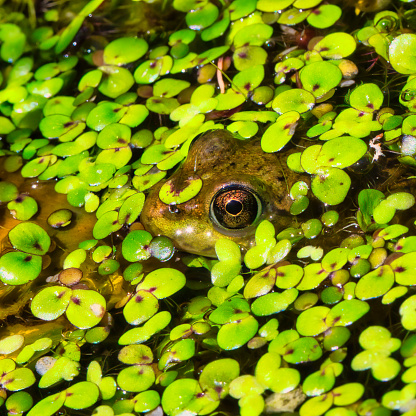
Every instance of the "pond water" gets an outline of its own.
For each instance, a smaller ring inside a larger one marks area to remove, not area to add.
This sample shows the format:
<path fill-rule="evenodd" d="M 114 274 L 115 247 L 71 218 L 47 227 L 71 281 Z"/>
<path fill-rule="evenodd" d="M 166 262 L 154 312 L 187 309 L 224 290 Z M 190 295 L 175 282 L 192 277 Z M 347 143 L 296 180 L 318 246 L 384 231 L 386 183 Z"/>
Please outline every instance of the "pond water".
<path fill-rule="evenodd" d="M 0 5 L 0 241 L 0 414 L 55 415 L 224 415 L 299 414 L 303 416 L 416 415 L 416 228 L 415 192 L 416 118 L 416 9 L 412 1 L 215 0 L 133 1 L 84 0 L 71 2 L 14 2 Z"/>

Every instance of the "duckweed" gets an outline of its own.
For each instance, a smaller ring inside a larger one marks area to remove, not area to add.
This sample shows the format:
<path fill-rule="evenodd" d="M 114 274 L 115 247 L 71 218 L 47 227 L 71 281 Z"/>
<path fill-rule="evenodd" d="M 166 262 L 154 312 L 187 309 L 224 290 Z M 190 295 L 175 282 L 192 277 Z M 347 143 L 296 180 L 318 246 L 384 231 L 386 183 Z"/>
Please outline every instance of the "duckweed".
<path fill-rule="evenodd" d="M 57 413 L 109 416 L 117 414 L 238 414 L 256 416 L 265 413 L 299 412 L 300 416 L 389 415 L 393 412 L 410 414 L 415 397 L 416 261 L 414 174 L 416 152 L 415 125 L 415 14 L 412 2 L 322 2 L 318 0 L 271 0 L 221 2 L 185 0 L 155 3 L 123 1 L 117 4 L 94 0 L 34 8 L 32 2 L 2 4 L 0 31 L 0 170 L 0 206 L 3 214 L 0 265 L 2 329 L 0 335 L 0 407 L 9 414 L 50 415 Z M 226 129 L 241 141 L 256 142 L 280 164 L 290 205 L 280 214 L 286 225 L 273 224 L 265 214 L 252 225 L 253 243 L 245 249 L 226 235 L 215 242 L 216 259 L 179 252 L 170 238 L 150 235 L 139 222 L 148 192 L 154 187 L 172 212 L 190 203 L 207 186 L 203 175 L 171 180 L 171 173 L 182 166 L 194 139 L 207 130 Z M 286 166 L 299 176 L 292 184 L 284 174 Z"/>

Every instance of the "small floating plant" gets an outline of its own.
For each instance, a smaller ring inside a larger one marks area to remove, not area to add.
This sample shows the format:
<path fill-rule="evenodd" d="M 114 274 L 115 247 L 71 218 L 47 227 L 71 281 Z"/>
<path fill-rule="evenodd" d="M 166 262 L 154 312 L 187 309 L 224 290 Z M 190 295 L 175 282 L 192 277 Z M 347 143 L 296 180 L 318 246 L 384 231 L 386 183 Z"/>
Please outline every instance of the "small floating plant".
<path fill-rule="evenodd" d="M 0 7 L 0 208 L 2 215 L 0 265 L 0 414 L 50 416 L 57 414 L 106 416 L 147 414 L 151 416 L 296 414 L 302 416 L 414 416 L 416 395 L 416 215 L 415 207 L 416 127 L 416 9 L 412 1 L 229 0 L 113 1 L 93 0 L 54 3 L 29 1 L 5 3 Z M 140 221 L 149 193 L 158 188 L 158 197 L 174 211 L 190 203 L 204 189 L 204 179 L 195 172 L 189 178 L 171 179 L 172 174 L 183 167 L 192 146 L 207 131 L 228 131 L 239 143 L 257 140 L 264 154 L 274 155 L 299 179 L 286 188 L 290 226 L 277 226 L 267 219 L 254 216 L 253 243 L 244 248 L 225 236 L 215 241 L 215 258 L 180 251 L 169 237 L 149 233 Z"/>

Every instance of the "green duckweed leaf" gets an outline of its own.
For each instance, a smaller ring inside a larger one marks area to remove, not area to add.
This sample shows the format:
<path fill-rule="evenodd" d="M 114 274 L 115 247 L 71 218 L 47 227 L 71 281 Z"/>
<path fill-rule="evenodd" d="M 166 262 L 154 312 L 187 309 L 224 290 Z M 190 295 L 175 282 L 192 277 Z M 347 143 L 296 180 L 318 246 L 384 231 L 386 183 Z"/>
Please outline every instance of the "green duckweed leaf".
<path fill-rule="evenodd" d="M 123 257 L 128 261 L 132 262 L 145 260 L 151 257 L 151 253 L 150 255 L 149 245 L 152 239 L 152 235 L 146 231 L 142 230 L 134 230 L 129 233 L 123 241 L 122 245 L 122 249 Z"/>
<path fill-rule="evenodd" d="M 209 391 L 214 390 L 219 396 L 219 398 L 225 398 L 228 394 L 229 386 L 232 381 L 240 375 L 240 367 L 237 361 L 229 358 L 212 361 L 205 366 L 199 378 L 200 387 L 205 391 Z"/>
<path fill-rule="evenodd" d="M 293 111 L 301 114 L 306 112 L 310 110 L 314 107 L 315 103 L 315 99 L 313 95 L 309 92 L 303 89 L 293 88 L 280 93 L 272 102 L 272 106 L 273 110 L 280 114 Z"/>
<path fill-rule="evenodd" d="M 351 184 L 351 180 L 347 173 L 338 168 L 328 167 L 330 168 L 321 168 L 317 170 L 311 184 L 311 189 L 315 196 L 323 202 L 329 205 L 337 205 L 344 201 L 346 197 Z"/>
<path fill-rule="evenodd" d="M 100 393 L 98 388 L 93 382 L 83 381 L 85 382 L 80 382 L 73 385 L 67 389 L 65 391 L 66 398 L 64 403 L 66 407 L 73 409 L 82 409 L 87 408 L 91 406 L 97 402 Z"/>
<path fill-rule="evenodd" d="M 104 61 L 107 65 L 124 65 L 128 63 L 133 62 L 139 59 L 147 52 L 148 48 L 148 44 L 144 39 L 132 37 L 121 37 L 109 43 L 104 49 L 104 53 L 103 57 Z"/>
<path fill-rule="evenodd" d="M 366 83 L 359 86 L 353 90 L 350 96 L 350 105 L 358 110 L 366 112 L 372 112 L 379 109 L 383 103 L 384 97 L 379 87 L 375 84 L 370 83 Z"/>
<path fill-rule="evenodd" d="M 266 24 L 262 23 L 255 23 L 244 27 L 237 32 L 234 37 L 233 43 L 236 48 L 247 45 L 262 46 L 268 39 L 272 37 L 273 32 L 272 27 Z"/>
<path fill-rule="evenodd" d="M 219 14 L 219 10 L 214 4 L 207 2 L 201 6 L 191 10 L 187 12 L 185 19 L 186 23 L 190 29 L 195 30 L 201 30 L 209 26 L 215 22 Z"/>
<path fill-rule="evenodd" d="M 319 359 L 322 355 L 322 350 L 317 342 L 314 338 L 310 337 L 304 337 L 288 343 L 284 348 L 284 358 L 288 363 L 295 364 L 306 362 L 315 361 Z M 270 346 L 269 348 L 269 352 L 272 352 Z"/>
<path fill-rule="evenodd" d="M 294 288 L 289 289 L 281 293 L 276 292 L 263 295 L 254 301 L 251 306 L 252 312 L 257 316 L 265 316 L 277 313 L 286 310 L 290 304 L 294 302 L 298 295 L 298 290 Z"/>
<path fill-rule="evenodd" d="M 221 326 L 217 336 L 217 341 L 219 346 L 225 350 L 233 350 L 239 348 L 248 342 L 256 333 L 258 329 L 258 323 L 256 319 L 252 316 L 248 316 L 236 322 L 232 322 Z"/>
<path fill-rule="evenodd" d="M 156 298 L 161 299 L 168 297 L 172 295 L 177 292 L 183 288 L 186 282 L 185 275 L 181 272 L 175 269 L 169 268 L 160 268 L 162 269 L 155 270 L 149 273 L 142 282 L 138 285 L 138 290 L 147 290 L 153 294 Z"/>
<path fill-rule="evenodd" d="M 21 252 L 9 252 L 0 257 L 0 280 L 4 283 L 10 285 L 21 285 L 33 280 L 39 275 L 42 269 L 42 259 L 39 255 L 34 255 Z"/>
<path fill-rule="evenodd" d="M 48 250 L 50 246 L 51 242 L 49 235 L 39 225 L 32 223 L 18 223 L 9 233 L 9 239 L 14 248 L 23 252 L 37 255 L 41 255 L 45 254 Z"/>
<path fill-rule="evenodd" d="M 320 41 L 315 45 L 313 49 L 318 52 L 323 58 L 332 59 L 339 59 L 344 58 L 350 55 L 355 51 L 356 47 L 356 43 L 354 39 L 350 34 L 341 32 L 335 32 L 337 33 L 332 33 L 326 36 Z"/>
<path fill-rule="evenodd" d="M 264 49 L 259 46 L 249 45 L 245 46 L 242 46 L 236 49 L 233 55 L 234 64 L 238 71 L 242 71 L 250 68 L 254 65 L 265 65 L 267 58 L 267 53 Z"/>
<path fill-rule="evenodd" d="M 7 208 L 9 209 L 12 216 L 16 219 L 21 221 L 25 221 L 30 219 L 37 213 L 38 209 L 38 205 L 36 201 L 32 197 L 25 195 L 19 195 L 17 198 L 7 204 Z"/>
<path fill-rule="evenodd" d="M 1 181 L 0 184 L 0 203 L 8 202 L 14 200 L 18 195 L 19 194 L 18 189 L 15 184 L 12 183 L 7 181 Z"/>
<path fill-rule="evenodd" d="M 134 73 L 134 80 L 139 84 L 150 84 L 157 80 L 160 76 L 165 74 L 169 72 L 172 67 L 173 63 L 173 59 L 169 56 L 164 56 L 159 58 L 146 61 L 139 65 L 136 69 Z"/>
<path fill-rule="evenodd" d="M 312 93 L 317 98 L 321 97 L 337 86 L 340 82 L 342 78 L 342 74 L 339 68 L 335 65 L 326 61 L 321 61 L 312 63 L 302 68 L 299 75 L 304 89 Z"/>
<path fill-rule="evenodd" d="M 341 8 L 336 5 L 328 4 L 324 4 L 313 10 L 311 14 L 307 18 L 308 23 L 312 26 L 321 29 L 329 27 L 333 25 L 341 16 L 342 12 Z"/>
<path fill-rule="evenodd" d="M 296 328 L 301 335 L 308 336 L 315 336 L 327 330 L 328 326 L 326 323 L 326 318 L 330 310 L 328 307 L 322 306 L 316 306 L 302 312 L 299 316 L 296 323 Z"/>
<path fill-rule="evenodd" d="M 410 252 L 394 260 L 389 264 L 394 273 L 394 277 L 397 283 L 403 285 L 407 286 L 411 286 L 416 284 L 415 273 L 414 273 L 416 266 L 416 256 L 414 252 Z"/>
<path fill-rule="evenodd" d="M 93 235 L 95 239 L 102 239 L 106 237 L 113 232 L 117 231 L 123 226 L 118 221 L 118 212 L 114 211 L 109 211 L 99 217 L 95 224 L 93 230 Z"/>
<path fill-rule="evenodd" d="M 30 307 L 34 316 L 44 320 L 54 320 L 64 313 L 70 301 L 72 290 L 70 289 L 58 286 L 53 286 L 42 289 L 33 299 Z"/>
<path fill-rule="evenodd" d="M 178 188 L 176 183 L 172 179 L 167 181 L 160 189 L 159 193 L 159 197 L 161 201 L 168 205 L 173 204 L 180 204 L 188 201 L 193 198 L 198 194 L 202 187 L 202 179 L 198 175 L 194 174 L 183 181 L 182 186 Z"/>
<path fill-rule="evenodd" d="M 274 124 L 270 125 L 269 127 L 263 135 L 261 140 L 261 144 L 263 151 L 268 152 L 276 152 L 282 149 L 291 139 L 295 133 L 297 123 L 300 117 L 299 113 L 296 111 L 289 111 L 285 113 L 280 115 Z"/>
<path fill-rule="evenodd" d="M 143 290 L 139 290 L 127 303 L 123 310 L 123 314 L 127 322 L 132 325 L 138 325 L 150 319 L 158 311 L 159 305 L 157 298 L 147 291 Z"/>
<path fill-rule="evenodd" d="M 412 74 L 416 72 L 416 63 L 414 51 L 414 46 L 416 42 L 416 35 L 412 33 L 406 33 L 398 36 L 392 41 L 389 47 L 388 52 L 390 62 L 394 69 L 398 72 L 402 74 Z"/>
<path fill-rule="evenodd" d="M 347 326 L 359 319 L 369 311 L 369 307 L 368 303 L 357 299 L 348 299 L 350 300 L 345 300 L 339 303 L 332 308 L 328 314 L 326 320 L 327 325 L 331 327 L 334 326 Z"/>

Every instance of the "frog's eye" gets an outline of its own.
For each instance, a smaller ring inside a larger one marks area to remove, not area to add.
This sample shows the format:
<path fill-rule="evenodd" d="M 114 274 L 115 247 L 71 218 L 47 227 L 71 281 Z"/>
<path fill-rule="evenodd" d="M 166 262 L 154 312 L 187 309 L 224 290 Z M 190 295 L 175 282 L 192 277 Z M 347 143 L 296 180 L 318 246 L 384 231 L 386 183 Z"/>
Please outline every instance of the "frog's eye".
<path fill-rule="evenodd" d="M 227 229 L 235 230 L 245 228 L 253 224 L 258 218 L 262 211 L 262 207 L 261 200 L 253 190 L 241 185 L 230 185 L 216 192 L 211 202 L 210 211 L 211 220 L 216 224 Z"/>

